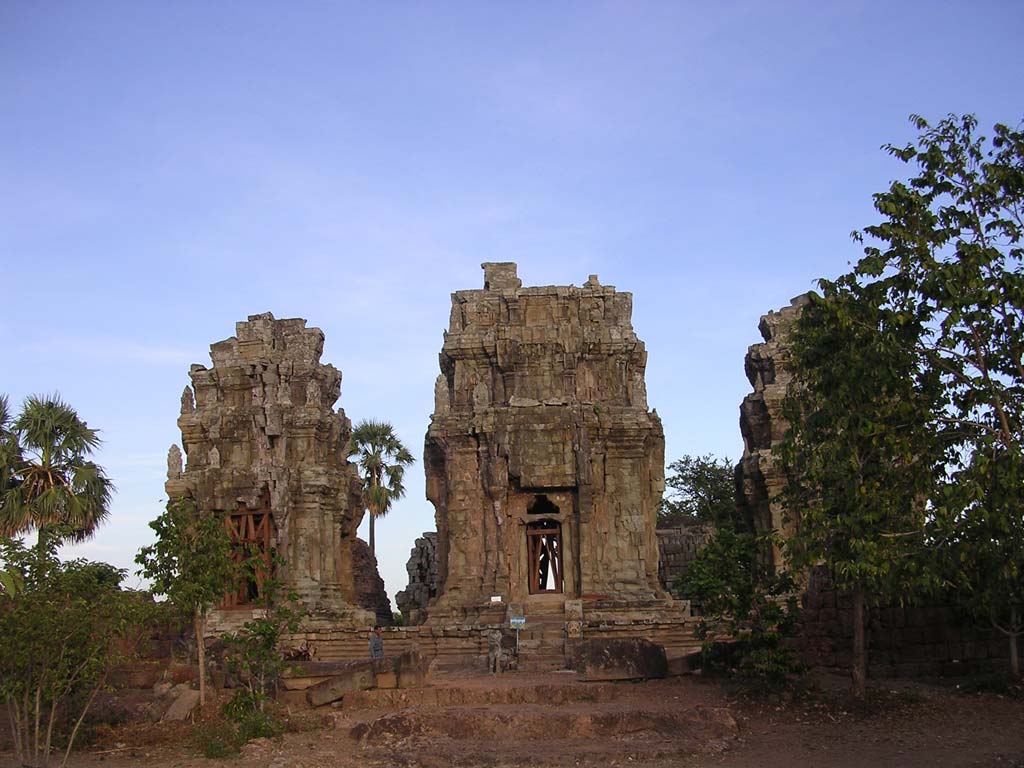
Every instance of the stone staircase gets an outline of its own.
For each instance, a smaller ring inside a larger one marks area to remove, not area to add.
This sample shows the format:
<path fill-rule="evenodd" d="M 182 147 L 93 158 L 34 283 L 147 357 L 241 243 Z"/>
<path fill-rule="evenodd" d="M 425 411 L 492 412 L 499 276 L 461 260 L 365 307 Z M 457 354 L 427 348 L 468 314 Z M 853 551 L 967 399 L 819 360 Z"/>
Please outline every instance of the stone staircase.
<path fill-rule="evenodd" d="M 437 677 L 428 687 L 348 692 L 338 707 L 319 709 L 324 722 L 347 734 L 347 742 L 332 738 L 329 730 L 320 732 L 308 753 L 315 765 L 336 765 L 340 751 L 359 755 L 364 764 L 433 766 L 476 765 L 550 766 L 701 765 L 719 761 L 723 748 L 738 737 L 738 726 L 724 703 L 711 699 L 689 680 L 679 678 L 636 684 L 580 682 L 574 676 L 546 673 Z"/>
<path fill-rule="evenodd" d="M 533 673 L 554 671 L 566 669 L 567 664 L 566 653 L 565 622 L 564 605 L 559 604 L 549 606 L 541 605 L 528 607 L 526 615 L 526 625 L 519 633 L 519 651 L 517 669 L 521 672 Z"/>

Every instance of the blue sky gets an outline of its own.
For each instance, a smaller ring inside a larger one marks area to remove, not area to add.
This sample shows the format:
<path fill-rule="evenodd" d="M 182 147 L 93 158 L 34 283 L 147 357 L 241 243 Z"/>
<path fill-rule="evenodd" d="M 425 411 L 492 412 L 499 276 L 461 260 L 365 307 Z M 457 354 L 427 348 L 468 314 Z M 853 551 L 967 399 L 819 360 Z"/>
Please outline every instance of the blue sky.
<path fill-rule="evenodd" d="M 875 220 L 870 198 L 905 170 L 878 148 L 913 136 L 906 116 L 975 112 L 984 127 L 1024 117 L 1024 4 L 1017 2 L 395 2 L 8 2 L 0 3 L 0 264 L 2 274 L 0 389 L 17 404 L 27 394 L 59 391 L 106 440 L 99 458 L 119 487 L 109 522 L 79 552 L 128 568 L 162 506 L 166 449 L 180 439 L 174 422 L 190 362 L 208 363 L 208 344 L 233 335 L 235 322 L 260 312 L 303 317 L 326 332 L 325 359 L 344 371 L 341 405 L 352 419 L 388 419 L 419 459 L 432 404 L 433 383 L 452 290 L 482 287 L 481 261 L 517 261 L 524 285 L 582 284 L 590 273 L 634 295 L 634 327 L 648 346 L 648 398 L 665 423 L 668 459 L 704 452 L 739 457 L 738 404 L 749 389 L 742 364 L 760 315 L 843 270 L 859 254 L 848 233 Z M 420 462 L 411 471 L 408 497 L 378 526 L 378 554 L 390 597 L 405 585 L 404 564 L 416 535 L 434 526 Z"/>

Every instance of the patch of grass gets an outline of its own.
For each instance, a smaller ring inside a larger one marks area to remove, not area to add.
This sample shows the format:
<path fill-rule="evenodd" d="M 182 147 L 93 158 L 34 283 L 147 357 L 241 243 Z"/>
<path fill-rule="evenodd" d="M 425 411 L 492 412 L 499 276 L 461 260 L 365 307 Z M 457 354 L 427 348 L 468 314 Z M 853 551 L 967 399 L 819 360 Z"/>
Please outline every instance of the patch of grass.
<path fill-rule="evenodd" d="M 238 732 L 234 724 L 222 719 L 203 720 L 197 724 L 193 732 L 193 738 L 198 749 L 205 757 L 215 759 L 233 757 L 239 754 L 241 745 L 245 742 L 239 742 Z"/>
<path fill-rule="evenodd" d="M 236 717 L 237 729 L 237 737 L 240 743 L 243 744 L 258 738 L 271 738 L 279 736 L 285 731 L 284 724 L 271 712 L 255 710 Z"/>

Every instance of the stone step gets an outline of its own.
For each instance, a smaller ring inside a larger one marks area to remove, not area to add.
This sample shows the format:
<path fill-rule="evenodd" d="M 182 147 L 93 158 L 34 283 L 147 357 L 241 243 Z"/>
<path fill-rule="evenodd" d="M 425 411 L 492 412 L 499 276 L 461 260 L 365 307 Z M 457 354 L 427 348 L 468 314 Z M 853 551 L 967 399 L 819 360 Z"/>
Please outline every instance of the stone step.
<path fill-rule="evenodd" d="M 352 725 L 349 734 L 374 758 L 374 749 L 391 764 L 396 743 L 416 743 L 421 754 L 429 754 L 436 744 L 441 751 L 437 765 L 562 765 L 568 756 L 589 765 L 665 764 L 691 764 L 714 746 L 716 755 L 739 734 L 737 723 L 725 707 L 689 706 L 674 701 L 667 705 L 655 697 L 645 704 L 625 706 L 612 703 L 597 703 L 564 708 L 525 705 L 451 708 L 434 710 L 423 708 L 387 713 Z M 550 751 L 557 763 L 541 759 Z"/>
<path fill-rule="evenodd" d="M 580 683 L 571 675 L 551 677 L 547 675 L 533 679 L 527 674 L 511 672 L 481 678 L 472 685 L 454 685 L 438 684 L 430 687 L 402 689 L 376 689 L 347 693 L 342 701 L 343 710 L 400 710 L 411 706 L 450 707 L 493 705 L 534 705 L 554 707 L 576 702 L 607 703 L 615 701 L 623 690 L 613 683 Z M 538 670 L 549 674 L 554 669 Z"/>
<path fill-rule="evenodd" d="M 539 673 L 554 672 L 567 669 L 565 659 L 559 658 L 552 659 L 536 659 L 524 661 L 520 661 L 520 667 L 518 671 L 525 673 Z"/>

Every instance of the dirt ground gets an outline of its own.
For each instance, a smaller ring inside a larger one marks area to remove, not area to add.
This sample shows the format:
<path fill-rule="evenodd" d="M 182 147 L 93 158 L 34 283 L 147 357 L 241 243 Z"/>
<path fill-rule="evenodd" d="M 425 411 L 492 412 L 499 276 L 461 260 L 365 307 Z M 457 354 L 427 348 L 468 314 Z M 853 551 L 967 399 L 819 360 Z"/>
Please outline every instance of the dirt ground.
<path fill-rule="evenodd" d="M 240 756 L 215 761 L 202 757 L 195 746 L 193 726 L 121 726 L 99 743 L 74 755 L 70 764 L 84 768 L 209 768 L 219 765 L 242 765 L 257 768 L 362 768 L 382 766 L 437 768 L 452 766 L 614 766 L 758 768 L 897 766 L 909 768 L 1024 768 L 1024 699 L 966 692 L 953 686 L 876 680 L 867 707 L 854 708 L 843 692 L 844 680 L 821 678 L 817 693 L 793 703 L 768 703 L 731 695 L 720 683 L 694 676 L 641 683 L 579 683 L 570 675 L 512 675 L 445 680 L 418 691 L 373 691 L 351 697 L 343 707 L 295 714 L 304 729 L 275 739 L 260 739 L 244 747 Z M 2 756 L 0 765 L 14 765 L 9 755 Z"/>

